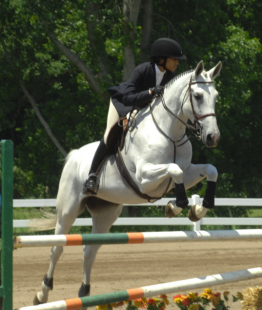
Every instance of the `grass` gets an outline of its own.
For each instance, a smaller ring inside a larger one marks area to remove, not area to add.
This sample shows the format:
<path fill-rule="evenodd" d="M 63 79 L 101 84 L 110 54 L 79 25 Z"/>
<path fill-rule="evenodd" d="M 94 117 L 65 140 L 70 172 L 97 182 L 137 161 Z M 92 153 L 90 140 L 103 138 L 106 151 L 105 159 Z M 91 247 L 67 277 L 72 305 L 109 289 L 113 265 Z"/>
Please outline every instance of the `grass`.
<path fill-rule="evenodd" d="M 259 207 L 255 208 L 251 208 L 250 211 L 250 217 L 262 217 L 262 207 Z"/>

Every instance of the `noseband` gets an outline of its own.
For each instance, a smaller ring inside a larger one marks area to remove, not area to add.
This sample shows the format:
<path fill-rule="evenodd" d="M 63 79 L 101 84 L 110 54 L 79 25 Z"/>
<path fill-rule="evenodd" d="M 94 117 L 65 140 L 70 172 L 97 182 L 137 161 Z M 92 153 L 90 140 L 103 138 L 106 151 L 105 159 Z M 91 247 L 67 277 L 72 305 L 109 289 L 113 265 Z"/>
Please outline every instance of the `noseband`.
<path fill-rule="evenodd" d="M 197 116 L 197 115 L 194 108 L 193 101 L 192 90 L 191 85 L 198 84 L 209 84 L 213 83 L 212 81 L 208 82 L 204 81 L 194 82 L 192 82 L 192 76 L 191 76 L 187 91 L 186 92 L 184 98 L 185 98 L 187 92 L 189 92 L 190 102 L 194 119 L 193 126 L 190 125 L 185 122 L 181 119 L 169 109 L 165 102 L 164 97 L 161 95 L 162 102 L 163 106 L 168 112 L 169 113 L 176 118 L 186 126 L 191 132 L 194 135 L 200 140 L 201 140 L 202 130 L 202 126 L 199 120 L 209 116 L 213 116 L 217 117 L 215 113 L 210 113 L 199 116 Z M 178 145 L 177 143 L 178 143 L 183 139 L 186 134 L 186 132 L 181 139 L 177 141 L 173 140 L 167 135 L 163 132 L 163 131 L 159 126 L 156 121 L 153 114 L 152 106 L 150 104 L 150 109 L 153 120 L 156 126 L 163 135 L 170 140 L 173 144 L 177 146 L 181 146 L 187 142 L 191 137 L 190 135 L 187 140 L 184 142 Z M 183 105 L 184 100 L 183 98 L 182 107 Z"/>

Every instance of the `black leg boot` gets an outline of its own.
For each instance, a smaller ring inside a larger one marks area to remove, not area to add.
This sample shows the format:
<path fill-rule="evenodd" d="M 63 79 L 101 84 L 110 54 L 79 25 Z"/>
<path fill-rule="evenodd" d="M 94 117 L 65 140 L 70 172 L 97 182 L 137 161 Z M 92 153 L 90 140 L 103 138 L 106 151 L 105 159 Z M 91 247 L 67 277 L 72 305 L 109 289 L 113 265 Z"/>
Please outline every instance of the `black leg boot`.
<path fill-rule="evenodd" d="M 96 173 L 100 165 L 106 156 L 107 154 L 107 148 L 105 142 L 104 144 L 104 139 L 102 139 L 97 149 L 92 162 L 88 177 L 84 184 L 83 191 L 84 195 L 89 193 L 94 194 L 96 195 L 99 187 L 99 179 Z"/>

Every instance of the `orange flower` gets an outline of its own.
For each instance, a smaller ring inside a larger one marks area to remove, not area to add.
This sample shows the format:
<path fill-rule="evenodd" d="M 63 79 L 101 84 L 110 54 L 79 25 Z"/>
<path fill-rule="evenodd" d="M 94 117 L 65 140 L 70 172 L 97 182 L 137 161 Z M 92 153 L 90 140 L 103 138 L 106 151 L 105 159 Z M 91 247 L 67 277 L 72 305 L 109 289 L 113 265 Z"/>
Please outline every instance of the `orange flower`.
<path fill-rule="evenodd" d="M 182 302 L 182 305 L 187 306 L 191 305 L 190 304 L 190 300 L 188 298 L 184 298 Z"/>
<path fill-rule="evenodd" d="M 215 306 L 219 304 L 219 298 L 213 295 L 209 297 L 211 298 L 210 299 L 213 305 Z"/>
<path fill-rule="evenodd" d="M 167 299 L 167 295 L 165 294 L 161 294 L 163 295 L 158 295 L 158 297 L 163 299 Z"/>
<path fill-rule="evenodd" d="M 153 298 L 149 298 L 147 301 L 148 304 L 151 305 L 155 305 L 155 300 Z"/>
<path fill-rule="evenodd" d="M 174 295 L 173 299 L 180 298 L 181 298 L 181 296 L 183 295 L 179 294 L 175 296 Z"/>

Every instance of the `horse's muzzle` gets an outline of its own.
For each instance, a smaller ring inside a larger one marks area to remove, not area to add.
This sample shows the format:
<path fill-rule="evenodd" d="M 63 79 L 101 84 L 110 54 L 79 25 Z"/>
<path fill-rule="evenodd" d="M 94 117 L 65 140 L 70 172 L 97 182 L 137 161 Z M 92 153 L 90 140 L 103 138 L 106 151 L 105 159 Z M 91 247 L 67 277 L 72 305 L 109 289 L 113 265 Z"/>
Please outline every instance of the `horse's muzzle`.
<path fill-rule="evenodd" d="M 218 133 L 219 134 L 212 133 L 214 134 L 208 134 L 206 137 L 206 146 L 211 148 L 212 147 L 216 147 L 220 138 L 220 134 Z"/>

